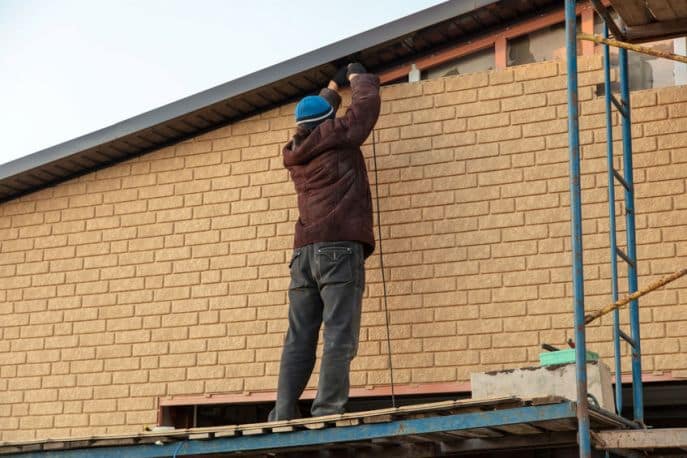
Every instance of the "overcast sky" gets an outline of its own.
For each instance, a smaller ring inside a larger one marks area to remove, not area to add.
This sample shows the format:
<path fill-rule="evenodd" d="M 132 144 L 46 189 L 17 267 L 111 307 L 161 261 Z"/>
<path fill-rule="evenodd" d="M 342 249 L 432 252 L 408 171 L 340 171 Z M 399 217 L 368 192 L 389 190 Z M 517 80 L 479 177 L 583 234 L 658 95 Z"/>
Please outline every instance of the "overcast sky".
<path fill-rule="evenodd" d="M 104 127 L 135 115 L 407 15 L 442 2 L 438 0 L 352 0 L 344 1 L 282 0 L 0 0 L 0 163 L 4 163 Z"/>

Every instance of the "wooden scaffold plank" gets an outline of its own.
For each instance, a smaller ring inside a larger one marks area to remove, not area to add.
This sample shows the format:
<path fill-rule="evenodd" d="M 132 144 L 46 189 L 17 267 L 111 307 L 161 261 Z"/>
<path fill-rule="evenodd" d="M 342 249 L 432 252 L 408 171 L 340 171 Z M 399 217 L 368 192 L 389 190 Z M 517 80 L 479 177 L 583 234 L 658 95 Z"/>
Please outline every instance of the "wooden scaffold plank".
<path fill-rule="evenodd" d="M 615 430 L 603 431 L 596 432 L 597 441 L 597 448 L 606 450 L 619 449 L 635 449 L 639 450 L 669 448 L 687 448 L 687 428 L 664 428 L 660 429 Z"/>

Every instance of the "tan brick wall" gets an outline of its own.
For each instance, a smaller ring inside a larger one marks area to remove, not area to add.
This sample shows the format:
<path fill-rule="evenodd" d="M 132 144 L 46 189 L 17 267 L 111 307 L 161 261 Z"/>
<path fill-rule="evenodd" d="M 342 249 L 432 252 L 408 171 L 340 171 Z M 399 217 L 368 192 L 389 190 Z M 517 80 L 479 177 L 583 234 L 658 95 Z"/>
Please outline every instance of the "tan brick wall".
<path fill-rule="evenodd" d="M 297 212 L 293 188 L 281 163 L 280 145 L 290 137 L 292 105 L 3 204 L 0 212 L 0 440 L 130 431 L 155 423 L 158 396 L 274 390 L 286 313 L 287 264 Z M 384 244 L 397 383 L 468 381 L 470 372 L 536 363 L 541 342 L 561 345 L 572 333 L 565 77 L 558 63 L 544 63 L 509 70 L 385 87 L 384 101 L 376 132 Z M 687 250 L 687 86 L 639 92 L 633 95 L 638 229 L 641 285 L 686 264 Z M 610 299 L 603 101 L 593 96 L 592 86 L 603 79 L 598 58 L 581 60 L 581 128 L 587 305 L 592 309 Z M 687 289 L 684 281 L 642 299 L 644 369 L 687 376 Z M 379 257 L 370 257 L 359 355 L 352 368 L 356 387 L 388 383 Z M 609 359 L 611 353 L 609 319 L 588 328 L 590 347 Z"/>

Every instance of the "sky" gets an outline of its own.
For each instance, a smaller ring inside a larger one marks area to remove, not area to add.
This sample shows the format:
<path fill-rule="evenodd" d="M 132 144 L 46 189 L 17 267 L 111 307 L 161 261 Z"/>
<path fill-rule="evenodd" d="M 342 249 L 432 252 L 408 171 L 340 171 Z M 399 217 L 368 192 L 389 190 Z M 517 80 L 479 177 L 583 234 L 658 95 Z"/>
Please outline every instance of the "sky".
<path fill-rule="evenodd" d="M 353 0 L 329 2 L 306 0 L 0 0 L 0 164 L 4 163 L 102 128 L 173 101 L 207 89 L 437 4 L 442 0 Z"/>

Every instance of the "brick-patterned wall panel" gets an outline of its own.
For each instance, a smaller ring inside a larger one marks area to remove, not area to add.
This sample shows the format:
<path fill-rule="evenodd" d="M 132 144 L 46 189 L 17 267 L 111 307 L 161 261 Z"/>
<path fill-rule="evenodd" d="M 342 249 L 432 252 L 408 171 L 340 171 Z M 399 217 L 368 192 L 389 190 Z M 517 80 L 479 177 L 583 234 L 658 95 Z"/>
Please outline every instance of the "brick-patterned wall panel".
<path fill-rule="evenodd" d="M 0 441 L 134 431 L 155 423 L 159 396 L 274 391 L 287 312 L 288 262 L 297 212 L 294 190 L 280 159 L 281 145 L 291 136 L 293 104 L 181 143 L 0 205 Z M 543 342 L 560 345 L 572 334 L 568 192 L 566 78 L 560 63 L 542 63 L 505 70 L 385 87 L 381 115 L 375 131 L 384 250 L 396 383 L 466 382 L 471 372 L 535 364 Z M 645 284 L 687 263 L 687 86 L 633 93 L 640 284 Z M 602 78 L 599 58 L 580 60 L 582 173 L 587 305 L 592 309 L 610 298 L 604 107 L 593 91 Z M 642 299 L 644 369 L 687 376 L 687 289 L 683 281 Z M 354 361 L 352 379 L 356 387 L 389 383 L 379 257 L 369 258 L 359 357 Z M 588 327 L 588 344 L 605 358 L 612 357 L 610 320 Z M 620 228 L 624 227 L 620 197 L 616 206 Z M 372 173 L 370 140 L 364 149 Z M 615 139 L 620 135 L 617 117 L 613 118 Z"/>

